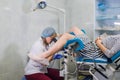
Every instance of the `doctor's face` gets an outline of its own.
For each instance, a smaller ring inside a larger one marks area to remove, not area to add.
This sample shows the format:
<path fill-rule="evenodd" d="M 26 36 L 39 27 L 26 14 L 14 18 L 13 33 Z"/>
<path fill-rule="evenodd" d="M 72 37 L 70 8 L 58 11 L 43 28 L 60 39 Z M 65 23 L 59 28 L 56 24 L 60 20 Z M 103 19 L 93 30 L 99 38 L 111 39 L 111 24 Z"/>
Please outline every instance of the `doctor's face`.
<path fill-rule="evenodd" d="M 52 42 L 53 38 L 54 37 L 47 37 L 46 39 L 46 43 L 49 44 Z"/>
<path fill-rule="evenodd" d="M 44 38 L 44 41 L 46 45 L 50 44 L 52 41 L 56 42 L 56 39 L 55 39 L 57 36 L 56 32 L 55 34 L 52 35 L 52 36 Z"/>

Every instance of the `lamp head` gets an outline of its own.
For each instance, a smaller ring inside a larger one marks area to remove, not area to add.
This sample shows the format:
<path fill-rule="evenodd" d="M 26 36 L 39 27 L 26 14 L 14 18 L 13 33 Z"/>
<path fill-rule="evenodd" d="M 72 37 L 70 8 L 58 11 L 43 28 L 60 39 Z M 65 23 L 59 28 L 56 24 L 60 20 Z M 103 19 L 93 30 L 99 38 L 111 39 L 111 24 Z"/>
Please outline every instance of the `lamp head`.
<path fill-rule="evenodd" d="M 42 9 L 46 8 L 47 4 L 45 0 L 41 0 L 38 4 L 38 6 L 37 4 L 38 9 Z"/>

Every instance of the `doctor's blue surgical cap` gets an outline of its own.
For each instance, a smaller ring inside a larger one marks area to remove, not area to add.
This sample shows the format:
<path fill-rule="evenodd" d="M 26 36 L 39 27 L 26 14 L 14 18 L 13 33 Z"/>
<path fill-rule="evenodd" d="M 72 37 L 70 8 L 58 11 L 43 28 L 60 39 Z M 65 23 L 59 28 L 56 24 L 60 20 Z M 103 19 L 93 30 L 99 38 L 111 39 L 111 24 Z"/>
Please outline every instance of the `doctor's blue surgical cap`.
<path fill-rule="evenodd" d="M 45 28 L 42 32 L 41 37 L 44 38 L 49 37 L 56 33 L 54 28 L 50 27 Z"/>

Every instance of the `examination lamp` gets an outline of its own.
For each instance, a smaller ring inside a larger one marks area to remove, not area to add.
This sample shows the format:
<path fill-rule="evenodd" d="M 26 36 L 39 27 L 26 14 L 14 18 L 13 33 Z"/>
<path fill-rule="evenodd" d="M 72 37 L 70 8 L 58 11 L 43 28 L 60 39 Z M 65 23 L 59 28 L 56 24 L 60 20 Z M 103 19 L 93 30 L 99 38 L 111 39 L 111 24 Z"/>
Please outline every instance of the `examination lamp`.
<path fill-rule="evenodd" d="M 36 8 L 32 10 L 35 11 L 37 9 L 42 9 L 46 8 L 47 4 L 46 1 L 42 0 L 44 1 L 41 1 L 38 3 Z"/>
<path fill-rule="evenodd" d="M 39 2 L 37 6 L 38 6 L 39 9 L 44 9 L 47 5 L 45 1 L 40 1 L 42 2 Z"/>
<path fill-rule="evenodd" d="M 44 8 L 49 7 L 61 12 L 62 12 L 64 20 L 63 19 L 64 23 L 64 32 L 65 32 L 66 20 L 65 22 L 66 18 L 65 20 L 66 15 L 65 14 L 65 10 L 60 8 L 58 8 L 54 6 L 47 4 L 46 0 L 41 0 L 37 5 L 35 9 L 32 10 L 35 11 L 38 9 L 46 9 Z"/>
<path fill-rule="evenodd" d="M 35 9 L 32 10 L 34 11 L 38 9 L 45 9 L 47 6 L 53 8 L 62 12 L 65 13 L 65 10 L 60 8 L 58 8 L 54 6 L 47 4 L 46 0 L 41 0 L 37 5 Z"/>

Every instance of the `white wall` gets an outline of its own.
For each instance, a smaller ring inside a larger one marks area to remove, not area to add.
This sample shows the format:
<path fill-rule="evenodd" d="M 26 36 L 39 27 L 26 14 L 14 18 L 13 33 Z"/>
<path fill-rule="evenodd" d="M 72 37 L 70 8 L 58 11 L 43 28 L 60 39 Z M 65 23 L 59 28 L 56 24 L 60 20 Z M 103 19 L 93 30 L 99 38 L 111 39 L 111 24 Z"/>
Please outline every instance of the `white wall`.
<path fill-rule="evenodd" d="M 93 33 L 94 19 L 94 0 L 73 0 L 75 1 L 71 0 L 67 0 L 67 6 L 66 4 L 67 8 L 66 6 L 67 14 L 67 26 L 71 27 L 72 26 L 77 26 L 86 30 L 87 33 L 90 38 L 93 39 Z"/>
<path fill-rule="evenodd" d="M 34 12 L 28 13 L 30 11 L 25 11 L 25 2 L 30 1 L 28 0 L 1 0 L 0 3 L 0 80 L 21 80 L 21 78 L 24 74 L 24 68 L 26 63 L 26 59 L 27 53 L 31 47 L 31 46 L 35 40 L 37 40 L 40 36 L 41 31 L 47 26 L 49 25 L 53 25 L 55 29 L 59 32 L 62 32 L 64 28 L 60 27 L 64 24 L 60 24 L 62 20 L 61 19 L 63 18 L 58 18 L 62 15 L 61 14 L 57 12 L 59 11 L 49 9 L 47 10 L 51 10 L 48 12 L 43 10 L 43 11 L 38 10 Z M 63 8 L 64 8 L 64 0 L 52 0 L 47 3 L 49 3 L 58 7 Z"/>

